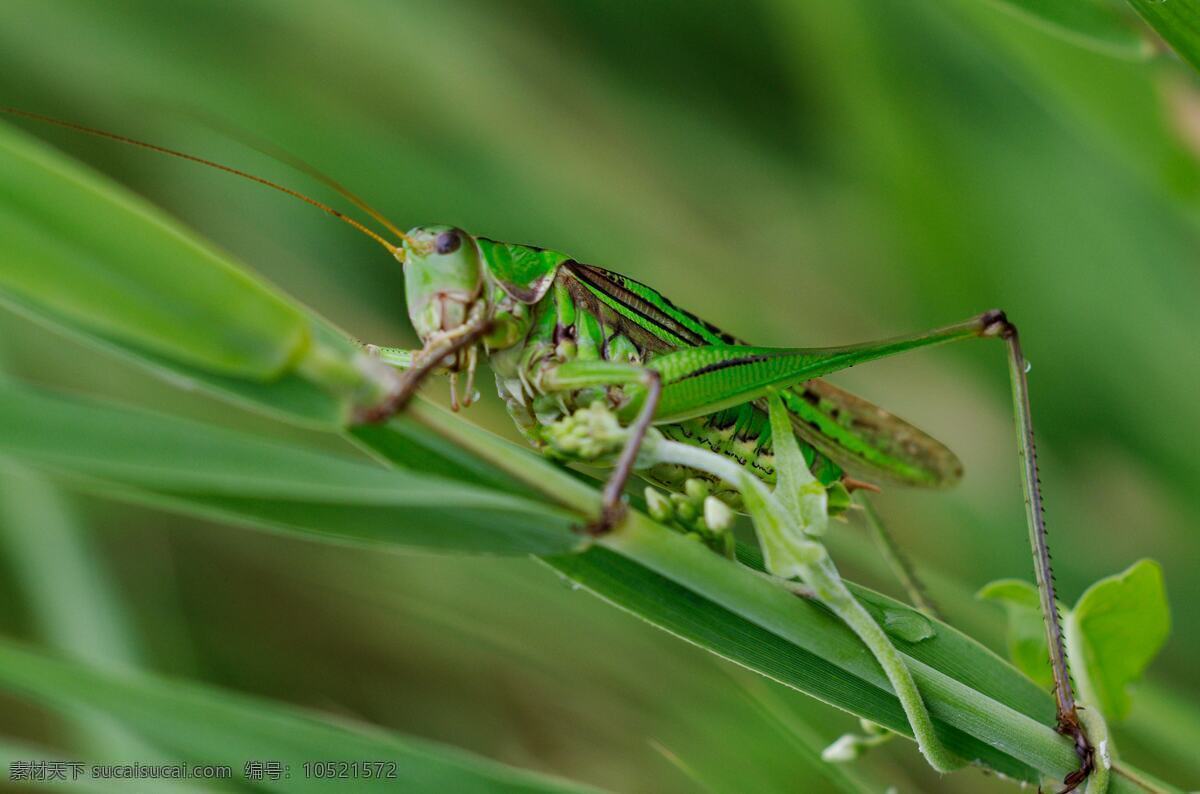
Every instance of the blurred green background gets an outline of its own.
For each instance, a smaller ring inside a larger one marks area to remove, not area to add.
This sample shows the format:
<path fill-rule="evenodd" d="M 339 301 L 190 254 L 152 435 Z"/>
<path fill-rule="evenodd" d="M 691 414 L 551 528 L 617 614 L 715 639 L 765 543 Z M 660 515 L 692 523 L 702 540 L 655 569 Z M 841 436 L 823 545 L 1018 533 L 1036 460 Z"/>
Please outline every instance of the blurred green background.
<path fill-rule="evenodd" d="M 1127 61 L 1064 40 L 982 0 L 797 2 L 466 0 L 451 2 L 7 2 L 0 4 L 0 102 L 91 124 L 229 162 L 328 199 L 329 191 L 197 121 L 228 123 L 298 154 L 365 196 L 403 226 L 444 221 L 490 237 L 550 246 L 649 283 L 722 327 L 762 345 L 828 345 L 915 331 L 1002 306 L 1021 328 L 1028 357 L 1056 570 L 1063 599 L 1145 555 L 1163 562 L 1175 628 L 1117 736 L 1127 759 L 1181 786 L 1200 782 L 1197 599 L 1200 401 L 1200 251 L 1200 82 L 1170 55 Z M 251 692 L 457 745 L 509 763 L 627 792 L 836 792 L 845 773 L 905 792 L 1011 790 L 973 770 L 937 780 L 907 741 L 890 744 L 847 772 L 824 768 L 816 754 L 855 719 L 741 671 L 568 587 L 535 561 L 405 557 L 301 542 L 70 494 L 0 471 L 0 628 L 89 659 L 134 660 L 150 669 Z M 954 492 L 887 491 L 877 502 L 952 622 L 1003 653 L 1002 613 L 971 598 L 981 584 L 1000 577 L 1031 578 L 1001 347 L 960 345 L 870 365 L 835 379 L 926 428 L 961 454 L 968 476 Z M 29 129 L 142 193 L 362 340 L 411 347 L 398 265 L 352 231 L 291 200 L 215 172 L 48 127 Z M 0 364 L 17 377 L 321 445 L 343 446 L 171 387 L 134 367 L 0 313 Z M 0 700 L 0 733 L 71 749 L 80 731 L 9 699 Z M 837 527 L 834 549 L 847 576 L 896 594 L 857 523 Z M 468 420 L 516 438 L 487 383 Z"/>

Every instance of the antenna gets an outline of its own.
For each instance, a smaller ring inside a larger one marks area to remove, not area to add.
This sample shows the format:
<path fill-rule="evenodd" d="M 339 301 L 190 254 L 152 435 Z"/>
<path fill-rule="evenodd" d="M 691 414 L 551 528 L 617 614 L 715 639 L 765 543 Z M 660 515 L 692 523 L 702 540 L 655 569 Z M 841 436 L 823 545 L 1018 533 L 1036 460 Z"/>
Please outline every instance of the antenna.
<path fill-rule="evenodd" d="M 394 223 L 360 196 L 335 179 L 292 152 L 257 134 L 216 116 L 197 110 L 186 110 L 182 113 L 220 134 L 297 170 L 324 184 L 367 213 L 389 231 L 402 239 L 407 239 L 407 235 Z"/>
<path fill-rule="evenodd" d="M 80 124 L 8 106 L 0 106 L 0 112 L 22 117 L 133 146 L 207 166 L 251 181 L 268 187 L 305 202 L 346 223 L 374 240 L 403 262 L 404 250 L 353 218 L 330 206 L 290 188 L 230 166 L 176 150 Z M 403 240 L 408 241 L 408 237 L 387 222 L 388 228 Z M 336 188 L 345 195 L 350 192 Z"/>

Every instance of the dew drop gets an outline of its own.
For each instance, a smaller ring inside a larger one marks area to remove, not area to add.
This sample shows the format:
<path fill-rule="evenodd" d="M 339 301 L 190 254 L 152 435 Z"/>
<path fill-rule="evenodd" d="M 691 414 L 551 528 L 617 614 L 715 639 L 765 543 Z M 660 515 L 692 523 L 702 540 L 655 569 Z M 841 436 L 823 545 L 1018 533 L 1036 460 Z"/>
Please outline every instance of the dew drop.
<path fill-rule="evenodd" d="M 919 613 L 911 610 L 885 609 L 883 616 L 883 629 L 889 634 L 909 642 L 919 642 L 934 637 L 935 630 L 931 621 Z"/>
<path fill-rule="evenodd" d="M 1025 363 L 1024 367 L 1024 371 L 1025 373 L 1029 373 L 1032 369 L 1032 365 L 1030 361 L 1026 360 Z"/>

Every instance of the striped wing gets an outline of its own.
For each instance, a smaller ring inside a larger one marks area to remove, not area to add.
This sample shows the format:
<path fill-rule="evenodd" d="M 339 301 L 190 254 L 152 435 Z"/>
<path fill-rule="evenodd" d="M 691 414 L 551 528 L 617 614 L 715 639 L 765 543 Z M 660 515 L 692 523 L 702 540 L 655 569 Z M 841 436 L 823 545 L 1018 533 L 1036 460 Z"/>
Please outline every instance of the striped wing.
<path fill-rule="evenodd" d="M 812 446 L 850 472 L 870 480 L 931 487 L 951 485 L 961 477 L 962 465 L 947 447 L 895 415 L 823 380 L 815 379 L 788 390 L 784 395 L 796 432 Z M 704 320 L 674 305 L 657 291 L 626 276 L 570 260 L 562 265 L 595 298 L 610 308 L 632 327 L 641 331 L 637 335 L 652 349 L 662 352 L 681 347 L 717 344 L 745 344 Z M 765 412 L 765 403 L 756 406 Z"/>

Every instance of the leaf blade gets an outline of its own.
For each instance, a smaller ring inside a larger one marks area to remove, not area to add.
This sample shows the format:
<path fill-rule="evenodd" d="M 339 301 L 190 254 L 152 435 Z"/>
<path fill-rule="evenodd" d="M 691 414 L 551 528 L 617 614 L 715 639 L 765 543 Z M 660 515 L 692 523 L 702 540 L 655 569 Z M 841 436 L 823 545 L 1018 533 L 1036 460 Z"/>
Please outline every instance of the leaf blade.
<path fill-rule="evenodd" d="M 307 322 L 300 310 L 236 267 L 150 205 L 3 123 L 0 128 L 0 182 L 5 188 L 0 205 L 0 233 L 6 241 L 6 267 L 0 271 L 0 288 L 93 330 L 218 373 L 264 381 L 280 375 L 310 342 Z"/>
<path fill-rule="evenodd" d="M 97 402 L 65 398 L 7 383 L 0 383 L 0 453 L 53 473 L 74 478 L 77 484 L 123 499 L 237 521 L 243 525 L 405 549 L 503 554 L 566 553 L 584 541 L 569 528 L 579 519 L 569 511 L 465 482 L 381 467 L 298 446 L 270 442 L 230 430 Z"/>
<path fill-rule="evenodd" d="M 1200 70 L 1200 1 L 1192 0 L 1127 0 L 1133 9 L 1186 61 L 1195 69 Z"/>
<path fill-rule="evenodd" d="M 1111 6 L 1095 0 L 1080 0 L 1076 2 L 1061 0 L 992 0 L 994 5 L 1018 16 L 1036 26 L 1081 46 L 1113 56 L 1130 59 L 1142 59 L 1149 56 L 1152 50 L 1145 38 Z"/>
<path fill-rule="evenodd" d="M 9 640 L 0 640 L 0 687 L 60 709 L 93 708 L 107 714 L 182 759 L 202 763 L 230 764 L 238 775 L 248 760 L 279 760 L 290 767 L 290 779 L 253 781 L 255 785 L 274 791 L 303 792 L 328 790 L 328 780 L 301 774 L 304 762 L 325 759 L 396 762 L 396 779 L 355 779 L 351 787 L 354 791 L 484 792 L 584 792 L 592 789 L 509 767 L 453 748 L 360 725 L 330 721 L 317 714 L 193 682 L 168 679 L 137 672 L 105 672 L 33 652 Z"/>
<path fill-rule="evenodd" d="M 1170 630 L 1170 617 L 1161 567 L 1154 560 L 1142 559 L 1120 573 L 1095 582 L 1080 598 L 1067 619 L 1074 633 L 1073 644 L 1082 652 L 1075 655 L 1076 663 L 1084 665 L 1089 695 L 1107 718 L 1118 721 L 1127 716 L 1131 705 L 1127 687 L 1139 678 L 1165 642 Z"/>

